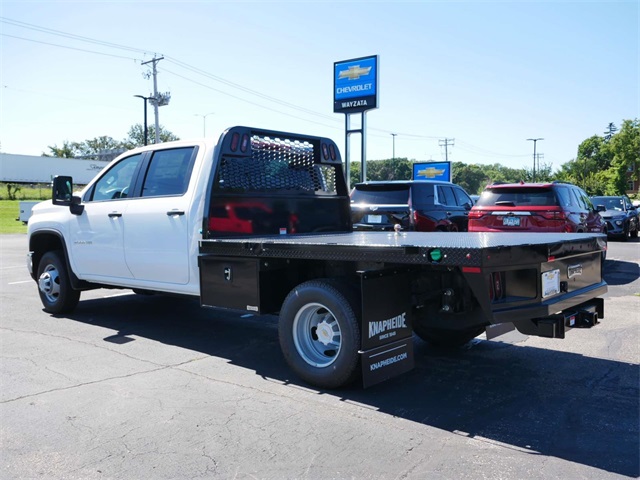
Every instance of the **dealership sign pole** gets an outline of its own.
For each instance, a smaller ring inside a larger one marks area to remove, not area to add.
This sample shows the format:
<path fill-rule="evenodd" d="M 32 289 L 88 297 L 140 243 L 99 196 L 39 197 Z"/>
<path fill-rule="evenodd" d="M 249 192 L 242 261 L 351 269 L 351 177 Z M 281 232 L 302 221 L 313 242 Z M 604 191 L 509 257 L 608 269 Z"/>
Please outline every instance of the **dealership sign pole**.
<path fill-rule="evenodd" d="M 334 62 L 334 113 L 345 113 L 345 175 L 347 184 L 350 189 L 350 135 L 354 133 L 361 133 L 361 181 L 366 181 L 366 111 L 378 108 L 378 79 L 379 57 L 375 55 L 342 61 Z M 352 128 L 351 119 L 353 114 L 360 114 L 360 128 Z"/>

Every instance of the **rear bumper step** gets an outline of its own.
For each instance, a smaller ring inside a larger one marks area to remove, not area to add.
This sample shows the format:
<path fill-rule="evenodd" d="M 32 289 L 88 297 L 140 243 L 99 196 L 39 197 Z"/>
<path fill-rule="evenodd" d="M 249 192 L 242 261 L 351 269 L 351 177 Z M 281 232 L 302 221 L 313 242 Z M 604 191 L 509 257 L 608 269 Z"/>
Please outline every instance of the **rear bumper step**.
<path fill-rule="evenodd" d="M 599 319 L 604 317 L 604 300 L 601 298 L 595 298 L 589 301 L 562 312 L 553 315 L 527 320 L 522 320 L 513 322 L 519 332 L 529 335 L 550 338 L 565 338 L 565 333 L 572 328 L 590 328 L 599 323 Z"/>

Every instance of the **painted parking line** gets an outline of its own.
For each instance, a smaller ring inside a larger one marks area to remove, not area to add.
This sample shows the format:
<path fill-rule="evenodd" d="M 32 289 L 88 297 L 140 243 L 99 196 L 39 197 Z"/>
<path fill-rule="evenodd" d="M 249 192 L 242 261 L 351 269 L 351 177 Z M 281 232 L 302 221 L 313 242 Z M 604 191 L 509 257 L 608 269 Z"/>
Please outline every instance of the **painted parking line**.
<path fill-rule="evenodd" d="M 10 282 L 9 281 L 8 285 L 14 285 L 18 284 L 29 283 L 33 282 L 33 280 L 24 280 L 26 281 Z"/>

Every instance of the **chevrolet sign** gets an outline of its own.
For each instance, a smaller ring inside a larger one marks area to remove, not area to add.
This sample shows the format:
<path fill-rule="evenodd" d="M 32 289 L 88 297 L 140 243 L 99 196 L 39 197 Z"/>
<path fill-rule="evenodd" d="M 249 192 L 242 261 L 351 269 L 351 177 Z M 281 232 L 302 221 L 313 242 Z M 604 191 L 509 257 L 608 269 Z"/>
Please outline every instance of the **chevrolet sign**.
<path fill-rule="evenodd" d="M 433 180 L 446 181 L 450 182 L 452 177 L 451 170 L 451 162 L 427 162 L 423 163 L 413 163 L 413 180 Z"/>
<path fill-rule="evenodd" d="M 378 56 L 371 56 L 334 63 L 334 112 L 345 113 L 361 112 L 378 107 L 377 93 L 378 77 Z"/>

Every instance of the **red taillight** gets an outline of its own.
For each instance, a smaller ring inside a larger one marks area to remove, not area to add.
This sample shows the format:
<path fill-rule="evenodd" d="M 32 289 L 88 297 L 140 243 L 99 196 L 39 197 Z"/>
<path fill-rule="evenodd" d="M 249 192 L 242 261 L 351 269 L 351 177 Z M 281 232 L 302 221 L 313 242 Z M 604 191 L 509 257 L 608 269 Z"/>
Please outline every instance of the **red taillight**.
<path fill-rule="evenodd" d="M 322 146 L 321 146 L 323 158 L 326 160 L 328 160 L 329 156 L 329 152 L 327 144 L 323 143 L 322 142 Z"/>
<path fill-rule="evenodd" d="M 492 302 L 501 300 L 505 298 L 505 277 L 504 272 L 493 272 L 490 277 L 490 282 L 489 289 L 490 299 Z"/>
<path fill-rule="evenodd" d="M 479 219 L 483 217 L 484 215 L 484 213 L 480 211 L 475 211 L 471 210 L 469 213 L 468 218 L 471 219 Z"/>
<path fill-rule="evenodd" d="M 239 133 L 235 132 L 232 136 L 230 147 L 230 149 L 234 152 L 237 150 L 240 138 L 240 137 Z"/>
<path fill-rule="evenodd" d="M 414 227 L 416 231 L 426 231 L 430 232 L 436 230 L 436 224 L 433 220 L 428 217 L 421 214 L 418 211 L 414 210 L 412 215 Z"/>
<path fill-rule="evenodd" d="M 539 214 L 539 215 L 548 220 L 566 220 L 567 216 L 564 211 L 542 211 L 537 213 Z"/>

